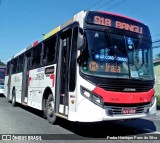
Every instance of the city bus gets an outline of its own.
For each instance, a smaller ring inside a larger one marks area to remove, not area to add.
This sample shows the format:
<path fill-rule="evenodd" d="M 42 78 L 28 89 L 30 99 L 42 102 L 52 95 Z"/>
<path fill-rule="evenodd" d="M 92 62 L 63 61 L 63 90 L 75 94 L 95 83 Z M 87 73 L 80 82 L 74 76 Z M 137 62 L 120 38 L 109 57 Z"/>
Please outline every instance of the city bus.
<path fill-rule="evenodd" d="M 4 84 L 5 74 L 6 66 L 0 66 L 0 94 L 3 94 L 4 92 Z"/>
<path fill-rule="evenodd" d="M 58 117 L 71 121 L 86 122 L 92 122 L 114 120 L 124 120 L 140 118 L 155 115 L 156 113 L 156 99 L 154 93 L 154 78 L 152 54 L 152 44 L 151 35 L 148 26 L 139 21 L 129 17 L 118 14 L 102 11 L 81 11 L 73 16 L 73 17 L 63 24 L 57 27 L 48 33 L 42 35 L 42 40 L 38 40 L 15 55 L 7 62 L 7 70 L 5 78 L 5 95 L 11 102 L 14 107 L 18 103 L 43 111 L 43 116 L 53 125 Z"/>

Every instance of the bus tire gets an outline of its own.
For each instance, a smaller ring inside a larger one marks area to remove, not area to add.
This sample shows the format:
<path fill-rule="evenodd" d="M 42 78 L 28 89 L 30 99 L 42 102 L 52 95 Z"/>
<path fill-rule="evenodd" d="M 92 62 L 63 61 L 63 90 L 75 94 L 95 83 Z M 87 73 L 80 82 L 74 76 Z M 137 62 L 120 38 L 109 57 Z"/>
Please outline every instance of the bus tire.
<path fill-rule="evenodd" d="M 45 99 L 44 98 L 42 103 L 43 105 L 43 112 L 42 110 L 43 114 L 44 115 L 42 115 L 44 119 L 47 119 L 47 102 L 46 104 L 47 100 Z"/>
<path fill-rule="evenodd" d="M 46 113 L 48 122 L 52 124 L 54 124 L 56 120 L 55 109 L 55 103 L 53 97 L 53 96 L 54 95 L 50 94 L 47 101 L 47 112 Z"/>
<path fill-rule="evenodd" d="M 12 93 L 12 106 L 15 107 L 16 105 L 16 99 L 15 88 Z"/>

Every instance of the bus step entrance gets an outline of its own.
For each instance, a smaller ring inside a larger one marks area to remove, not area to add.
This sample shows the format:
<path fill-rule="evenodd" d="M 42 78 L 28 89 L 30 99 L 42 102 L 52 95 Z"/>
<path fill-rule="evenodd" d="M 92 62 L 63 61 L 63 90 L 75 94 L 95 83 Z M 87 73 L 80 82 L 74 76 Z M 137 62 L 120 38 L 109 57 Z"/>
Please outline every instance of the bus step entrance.
<path fill-rule="evenodd" d="M 27 106 L 28 106 L 27 103 L 23 102 L 22 101 L 22 105 Z"/>

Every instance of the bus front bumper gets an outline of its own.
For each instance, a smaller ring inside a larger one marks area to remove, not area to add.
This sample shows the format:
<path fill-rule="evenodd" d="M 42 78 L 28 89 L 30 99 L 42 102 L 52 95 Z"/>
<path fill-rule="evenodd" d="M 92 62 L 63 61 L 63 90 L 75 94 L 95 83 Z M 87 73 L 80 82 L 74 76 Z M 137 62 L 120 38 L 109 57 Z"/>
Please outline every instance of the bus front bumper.
<path fill-rule="evenodd" d="M 154 116 L 156 115 L 156 99 L 154 102 L 152 106 L 151 107 L 149 106 L 150 104 L 147 106 L 142 107 L 144 111 L 145 112 L 141 112 L 132 114 L 121 114 L 123 113 L 115 114 L 109 114 L 108 111 L 109 111 L 108 108 L 102 108 L 89 101 L 84 99 L 79 105 L 78 108 L 77 112 L 75 112 L 69 111 L 69 113 L 68 120 L 72 121 L 87 122 L 107 121 L 116 120 L 124 120 L 140 118 Z"/>
<path fill-rule="evenodd" d="M 4 94 L 4 89 L 0 89 L 0 94 Z"/>

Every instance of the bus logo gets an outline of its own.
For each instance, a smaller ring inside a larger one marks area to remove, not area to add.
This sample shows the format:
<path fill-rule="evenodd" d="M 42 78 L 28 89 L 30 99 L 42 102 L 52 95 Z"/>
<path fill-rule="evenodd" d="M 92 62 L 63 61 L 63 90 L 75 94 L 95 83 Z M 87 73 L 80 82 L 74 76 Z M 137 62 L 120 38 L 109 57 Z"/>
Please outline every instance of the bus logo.
<path fill-rule="evenodd" d="M 91 71 L 97 71 L 98 69 L 98 64 L 95 62 L 91 62 L 89 65 L 90 72 Z"/>
<path fill-rule="evenodd" d="M 126 88 L 122 91 L 136 91 L 136 89 L 132 88 Z"/>

